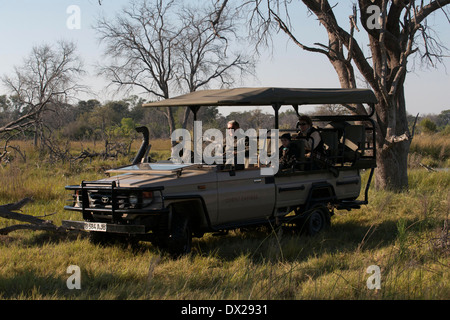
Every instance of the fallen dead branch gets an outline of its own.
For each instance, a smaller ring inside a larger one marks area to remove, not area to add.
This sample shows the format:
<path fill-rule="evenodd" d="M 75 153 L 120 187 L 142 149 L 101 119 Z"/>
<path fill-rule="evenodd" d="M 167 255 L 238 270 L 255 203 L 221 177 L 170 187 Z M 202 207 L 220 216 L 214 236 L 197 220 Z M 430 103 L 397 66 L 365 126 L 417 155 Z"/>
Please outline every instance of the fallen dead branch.
<path fill-rule="evenodd" d="M 422 163 L 419 163 L 419 165 L 426 169 L 428 172 L 435 172 L 437 171 L 433 168 L 429 166 Z"/>
<path fill-rule="evenodd" d="M 3 205 L 0 206 L 0 217 L 7 219 L 20 221 L 26 224 L 19 224 L 10 226 L 0 229 L 0 235 L 6 235 L 13 231 L 22 230 L 32 230 L 36 231 L 38 230 L 54 232 L 60 233 L 64 233 L 68 231 L 66 228 L 59 226 L 54 225 L 51 220 L 44 220 L 37 217 L 21 213 L 15 212 L 21 210 L 23 206 L 33 201 L 31 198 L 25 198 L 15 203 Z"/>

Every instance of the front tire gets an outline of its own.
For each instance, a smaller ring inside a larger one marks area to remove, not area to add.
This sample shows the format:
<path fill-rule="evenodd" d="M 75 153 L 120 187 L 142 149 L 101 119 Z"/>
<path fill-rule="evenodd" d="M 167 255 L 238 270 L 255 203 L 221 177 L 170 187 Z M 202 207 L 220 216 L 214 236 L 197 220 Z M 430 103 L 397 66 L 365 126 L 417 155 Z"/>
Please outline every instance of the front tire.
<path fill-rule="evenodd" d="M 170 234 L 168 239 L 168 243 L 167 250 L 172 256 L 177 257 L 190 253 L 192 245 L 192 231 L 190 223 L 190 219 L 186 216 L 182 215 L 174 215 L 172 220 Z"/>
<path fill-rule="evenodd" d="M 90 231 L 89 234 L 89 239 L 91 243 L 95 245 L 106 246 L 113 244 L 113 237 L 109 234 L 105 232 L 94 231 Z"/>

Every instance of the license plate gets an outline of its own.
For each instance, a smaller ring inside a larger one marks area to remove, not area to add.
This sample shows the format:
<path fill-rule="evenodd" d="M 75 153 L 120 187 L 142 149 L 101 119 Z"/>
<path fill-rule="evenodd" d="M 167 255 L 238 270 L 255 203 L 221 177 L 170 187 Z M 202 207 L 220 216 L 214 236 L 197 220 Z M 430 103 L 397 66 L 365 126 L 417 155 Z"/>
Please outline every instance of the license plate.
<path fill-rule="evenodd" d="M 95 231 L 106 232 L 107 230 L 107 224 L 105 223 L 86 222 L 85 222 L 84 229 L 85 230 L 91 231 Z"/>

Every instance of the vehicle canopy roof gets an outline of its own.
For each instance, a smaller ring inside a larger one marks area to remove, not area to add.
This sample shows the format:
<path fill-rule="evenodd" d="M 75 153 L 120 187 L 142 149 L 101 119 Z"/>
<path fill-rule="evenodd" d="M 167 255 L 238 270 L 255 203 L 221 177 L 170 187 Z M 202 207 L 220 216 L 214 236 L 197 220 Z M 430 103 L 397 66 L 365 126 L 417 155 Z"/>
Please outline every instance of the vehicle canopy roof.
<path fill-rule="evenodd" d="M 372 91 L 368 89 L 332 89 L 320 88 L 314 89 L 292 88 L 263 87 L 261 88 L 238 88 L 230 89 L 202 90 L 155 102 L 144 104 L 143 107 L 175 107 L 214 106 L 257 106 L 276 105 L 280 106 L 285 105 L 326 104 L 340 104 L 377 103 L 377 99 Z"/>

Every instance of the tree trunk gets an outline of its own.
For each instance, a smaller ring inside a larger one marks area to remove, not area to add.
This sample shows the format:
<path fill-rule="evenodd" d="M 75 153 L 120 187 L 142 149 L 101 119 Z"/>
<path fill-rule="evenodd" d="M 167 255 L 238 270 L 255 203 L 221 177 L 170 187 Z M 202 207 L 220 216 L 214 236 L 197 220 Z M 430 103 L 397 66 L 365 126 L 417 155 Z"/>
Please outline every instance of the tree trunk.
<path fill-rule="evenodd" d="M 191 112 L 189 107 L 186 107 L 184 112 L 183 117 L 182 128 L 185 129 L 186 129 L 188 124 L 189 116 Z"/>
<path fill-rule="evenodd" d="M 375 188 L 381 190 L 388 190 L 401 191 L 408 188 L 407 162 L 409 146 L 409 142 L 405 141 L 397 144 L 394 147 L 387 149 L 378 150 L 377 157 L 377 167 L 375 171 Z"/>
<path fill-rule="evenodd" d="M 377 125 L 377 168 L 375 172 L 375 185 L 377 189 L 400 191 L 406 190 L 408 186 L 407 164 L 411 138 L 408 126 L 403 84 L 398 87 L 396 95 L 392 100 L 391 106 L 387 106 L 382 102 L 376 106 L 378 120 Z"/>
<path fill-rule="evenodd" d="M 400 191 L 408 188 L 407 163 L 410 141 L 403 87 L 405 76 L 402 72 L 398 74 L 395 90 L 390 90 L 394 77 L 401 68 L 401 52 L 398 47 L 384 40 L 380 33 L 369 34 L 370 46 L 372 52 L 373 68 L 367 64 L 366 58 L 353 37 L 354 23 L 349 34 L 337 25 L 336 19 L 328 2 L 319 3 L 315 1 L 303 0 L 310 10 L 312 10 L 327 29 L 329 43 L 326 51 L 320 50 L 318 51 L 326 55 L 336 72 L 342 88 L 356 88 L 356 76 L 351 61 L 355 62 L 358 69 L 373 89 L 379 102 L 376 106 L 377 118 L 377 167 L 375 175 L 375 184 L 377 189 L 387 189 Z M 353 106 L 347 106 L 353 114 L 367 114 L 361 104 Z M 352 18 L 356 21 L 356 6 Z M 347 50 L 347 58 L 344 54 L 344 46 Z"/>
<path fill-rule="evenodd" d="M 173 111 L 171 107 L 166 107 L 165 115 L 167 119 L 168 123 L 168 128 L 169 130 L 168 135 L 170 138 L 172 134 L 176 128 L 175 121 L 173 114 Z M 176 145 L 176 141 L 172 141 L 172 147 Z"/>

